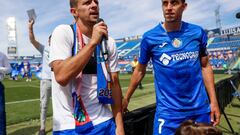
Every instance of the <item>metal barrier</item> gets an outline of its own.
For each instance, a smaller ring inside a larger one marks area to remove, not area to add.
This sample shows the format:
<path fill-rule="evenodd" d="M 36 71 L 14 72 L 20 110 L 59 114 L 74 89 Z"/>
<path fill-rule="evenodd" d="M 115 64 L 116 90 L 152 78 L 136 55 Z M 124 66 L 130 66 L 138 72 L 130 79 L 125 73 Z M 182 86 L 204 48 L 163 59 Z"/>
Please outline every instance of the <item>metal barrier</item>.
<path fill-rule="evenodd" d="M 224 109 L 232 100 L 234 96 L 233 97 L 233 93 L 235 93 L 237 89 L 236 90 L 235 86 L 239 86 L 240 78 L 240 76 L 238 72 L 237 74 L 236 74 L 232 77 L 221 81 L 217 83 L 215 87 L 216 87 L 216 93 L 219 105 L 220 110 L 226 121 L 232 133 L 235 134 L 235 132 L 229 120 L 228 119 L 227 115 L 225 113 Z"/>
<path fill-rule="evenodd" d="M 236 91 L 231 84 L 230 80 L 232 81 L 235 86 L 239 86 L 240 81 L 240 77 L 239 72 L 237 75 L 236 73 L 233 77 L 226 79 L 222 80 L 215 85 L 216 93 L 219 104 L 219 105 L 221 108 L 225 108 L 232 100 L 233 99 L 233 95 L 232 94 Z"/>
<path fill-rule="evenodd" d="M 152 135 L 153 127 L 153 123 L 156 106 L 155 104 L 151 104 L 151 105 L 141 108 L 135 110 L 127 113 L 124 117 L 124 124 L 125 134 L 128 135 Z"/>

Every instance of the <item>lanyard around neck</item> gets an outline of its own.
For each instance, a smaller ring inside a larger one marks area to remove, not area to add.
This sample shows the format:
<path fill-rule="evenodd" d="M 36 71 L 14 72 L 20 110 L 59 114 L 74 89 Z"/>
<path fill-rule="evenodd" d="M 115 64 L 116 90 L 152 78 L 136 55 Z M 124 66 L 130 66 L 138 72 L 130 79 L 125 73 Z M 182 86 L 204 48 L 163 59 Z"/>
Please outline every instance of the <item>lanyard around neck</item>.
<path fill-rule="evenodd" d="M 79 25 L 76 24 L 76 22 L 73 26 L 74 34 L 74 48 L 73 46 L 74 49 L 73 54 L 76 55 L 80 49 L 82 49 L 85 45 L 83 39 L 82 33 L 81 33 Z"/>
<path fill-rule="evenodd" d="M 78 52 L 79 51 L 85 46 L 85 44 L 83 40 L 83 36 L 80 30 L 79 24 L 78 26 L 76 23 L 73 26 L 74 34 L 73 53 L 72 51 L 73 55 L 76 55 Z M 106 46 L 107 42 L 105 39 L 104 42 L 101 43 L 105 45 L 105 49 L 104 50 L 105 50 L 104 52 L 102 47 L 103 46 L 99 46 L 100 51 L 101 49 L 101 54 L 104 60 L 104 61 L 108 61 L 108 51 Z"/>

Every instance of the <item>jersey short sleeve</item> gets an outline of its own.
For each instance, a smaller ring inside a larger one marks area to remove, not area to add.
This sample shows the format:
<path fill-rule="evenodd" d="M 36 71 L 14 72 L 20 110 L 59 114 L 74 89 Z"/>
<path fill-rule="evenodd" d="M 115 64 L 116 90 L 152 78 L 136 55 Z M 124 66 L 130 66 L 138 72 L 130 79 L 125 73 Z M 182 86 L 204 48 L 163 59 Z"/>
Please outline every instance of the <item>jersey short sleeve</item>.
<path fill-rule="evenodd" d="M 203 29 L 201 32 L 202 32 L 201 37 L 202 35 L 201 39 L 200 50 L 200 56 L 203 57 L 208 55 L 207 48 L 207 44 L 208 38 L 206 33 Z"/>
<path fill-rule="evenodd" d="M 141 64 L 145 64 L 143 65 L 147 64 L 150 59 L 149 46 L 148 41 L 147 43 L 146 37 L 143 37 L 143 38 L 140 45 L 140 50 L 139 63 Z"/>
<path fill-rule="evenodd" d="M 118 54 L 116 45 L 114 39 L 113 40 L 110 36 L 108 42 L 109 47 L 108 45 L 109 53 L 109 58 L 110 72 L 117 72 L 119 71 L 118 62 Z"/>
<path fill-rule="evenodd" d="M 68 25 L 58 25 L 60 26 L 56 27 L 52 34 L 51 40 L 50 51 L 50 57 L 49 62 L 50 68 L 52 63 L 52 62 L 56 60 L 66 60 L 64 59 L 68 58 L 72 56 L 73 37 L 73 33 L 71 27 Z"/>

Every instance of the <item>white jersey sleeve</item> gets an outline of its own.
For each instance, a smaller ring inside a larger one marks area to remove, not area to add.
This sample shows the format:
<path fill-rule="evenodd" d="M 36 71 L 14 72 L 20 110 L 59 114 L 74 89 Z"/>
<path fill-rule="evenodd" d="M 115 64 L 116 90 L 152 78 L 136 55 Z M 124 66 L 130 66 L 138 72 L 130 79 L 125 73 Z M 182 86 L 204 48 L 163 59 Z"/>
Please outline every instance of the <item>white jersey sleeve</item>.
<path fill-rule="evenodd" d="M 52 62 L 56 60 L 66 60 L 64 59 L 68 58 L 72 56 L 73 37 L 73 32 L 70 26 L 71 25 L 58 25 L 60 26 L 56 27 L 52 34 L 51 40 L 50 51 L 50 57 L 49 62 L 50 68 L 52 63 Z"/>
<path fill-rule="evenodd" d="M 108 40 L 108 44 L 109 56 L 109 60 L 110 72 L 117 72 L 119 71 L 118 62 L 118 54 L 116 44 L 113 38 L 109 37 Z"/>

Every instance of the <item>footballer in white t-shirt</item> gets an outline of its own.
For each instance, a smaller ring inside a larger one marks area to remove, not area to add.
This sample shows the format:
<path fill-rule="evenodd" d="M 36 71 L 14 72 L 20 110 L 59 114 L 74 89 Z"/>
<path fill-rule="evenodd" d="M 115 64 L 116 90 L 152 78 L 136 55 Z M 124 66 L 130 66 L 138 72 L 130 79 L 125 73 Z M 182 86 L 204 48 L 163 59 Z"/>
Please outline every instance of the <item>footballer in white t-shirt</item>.
<path fill-rule="evenodd" d="M 60 131 L 67 130 L 75 128 L 75 121 L 73 116 L 73 112 L 72 101 L 73 103 L 72 95 L 72 91 L 73 83 L 74 79 L 69 82 L 66 86 L 62 86 L 56 81 L 54 73 L 52 75 L 52 92 L 53 114 L 53 131 Z M 82 79 L 82 85 L 80 94 L 85 107 L 92 122 L 94 126 L 104 122 L 114 117 L 108 105 L 100 104 L 97 97 L 97 74 L 84 74 L 83 72 Z M 73 40 L 73 31 L 69 25 L 61 25 L 56 27 L 52 35 L 50 50 L 50 58 L 49 63 L 51 67 L 53 61 L 60 60 L 64 60 L 72 56 Z M 108 41 L 109 58 L 110 72 L 119 72 L 118 64 L 118 60 L 117 49 L 113 38 L 109 38 Z M 83 41 L 86 45 L 89 41 L 89 38 L 83 34 Z"/>

